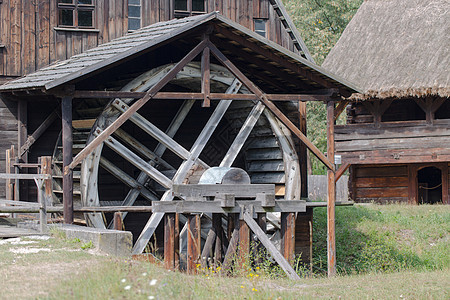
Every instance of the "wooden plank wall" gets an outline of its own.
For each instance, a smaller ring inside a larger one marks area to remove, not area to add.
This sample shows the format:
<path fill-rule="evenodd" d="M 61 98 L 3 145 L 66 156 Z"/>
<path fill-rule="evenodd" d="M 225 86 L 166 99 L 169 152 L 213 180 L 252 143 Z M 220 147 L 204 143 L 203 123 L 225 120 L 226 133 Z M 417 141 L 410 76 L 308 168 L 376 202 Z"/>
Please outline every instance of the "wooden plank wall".
<path fill-rule="evenodd" d="M 0 43 L 6 47 L 0 49 L 0 76 L 20 76 L 28 74 L 53 62 L 66 59 L 112 39 L 122 36 L 127 32 L 127 19 L 128 13 L 127 0 L 102 0 L 96 1 L 95 19 L 95 29 L 89 30 L 65 30 L 57 27 L 57 0 L 5 0 L 0 5 L 0 15 L 2 20 L 10 20 L 0 25 Z M 246 1 L 232 0 L 206 0 L 206 12 L 218 11 L 232 20 L 254 31 L 253 18 L 267 19 L 267 38 L 293 51 L 298 52 L 275 11 L 268 0 L 250 0 Z M 172 0 L 149 0 L 142 2 L 142 22 L 144 26 L 158 22 L 170 20 L 174 17 Z"/>
<path fill-rule="evenodd" d="M 447 191 L 449 196 L 448 197 L 449 200 L 447 201 L 450 201 L 450 161 L 448 164 L 448 191 Z M 450 203 L 446 203 L 449 204 L 450 204 Z"/>
<path fill-rule="evenodd" d="M 355 165 L 351 167 L 352 175 L 349 184 L 351 199 L 357 202 L 371 202 L 373 201 L 378 203 L 407 202 L 408 200 L 408 169 L 407 165 Z"/>
<path fill-rule="evenodd" d="M 254 31 L 254 27 L 253 18 L 267 19 L 267 38 L 283 46 L 292 51 L 298 53 L 289 35 L 283 26 L 280 19 L 271 5 L 268 0 L 249 0 L 245 1 L 239 0 L 206 0 L 206 12 L 219 11 L 222 15 Z M 170 20 L 174 17 L 173 12 L 172 1 L 168 0 L 151 0 L 142 2 L 143 27 L 157 22 Z"/>
<path fill-rule="evenodd" d="M 0 99 L 0 173 L 4 173 L 6 169 L 5 168 L 5 158 L 6 150 L 9 149 L 13 144 L 17 149 L 17 118 L 16 120 L 17 112 L 17 103 L 6 99 Z M 5 198 L 5 181 L 0 179 L 0 198 Z"/>
<path fill-rule="evenodd" d="M 0 14 L 2 22 L 0 29 L 0 43 L 6 46 L 0 50 L 0 76 L 21 76 L 32 72 L 58 60 L 64 60 L 73 55 L 80 53 L 98 45 L 125 34 L 127 29 L 127 0 L 102 0 L 96 1 L 97 7 L 95 16 L 96 30 L 58 30 L 56 9 L 58 0 L 5 0 L 0 5 Z"/>

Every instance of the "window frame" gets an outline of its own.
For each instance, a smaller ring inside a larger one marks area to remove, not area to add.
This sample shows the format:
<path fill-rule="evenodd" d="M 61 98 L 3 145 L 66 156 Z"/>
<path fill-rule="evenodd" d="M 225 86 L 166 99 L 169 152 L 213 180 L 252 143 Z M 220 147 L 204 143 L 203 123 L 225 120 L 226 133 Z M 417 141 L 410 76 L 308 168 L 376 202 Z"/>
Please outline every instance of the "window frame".
<path fill-rule="evenodd" d="M 264 18 L 253 18 L 253 31 L 259 35 L 265 38 L 267 38 L 267 31 L 268 19 Z M 260 22 L 264 24 L 264 34 L 265 35 L 261 34 L 263 31 L 259 30 L 257 32 L 256 25 L 259 21 Z"/>
<path fill-rule="evenodd" d="M 96 4 L 95 6 L 96 1 L 92 0 L 92 4 L 80 4 L 78 0 L 72 0 L 72 3 L 57 2 L 57 15 L 58 27 L 63 28 L 69 28 L 92 29 L 96 28 Z M 79 11 L 88 11 L 92 13 L 92 26 L 87 26 L 79 25 Z M 59 13 L 63 10 L 73 10 L 72 21 L 73 25 L 66 25 L 62 24 L 62 21 Z"/>
<path fill-rule="evenodd" d="M 174 10 L 174 17 L 177 18 L 189 17 L 189 16 L 205 14 L 207 11 L 207 1 L 205 0 L 203 0 L 204 5 L 203 6 L 204 10 L 202 11 L 193 11 L 193 0 L 185 0 L 186 2 L 187 7 L 186 10 L 179 10 L 175 9 L 175 2 L 178 0 L 174 0 L 173 4 Z"/>
<path fill-rule="evenodd" d="M 141 28 L 142 28 L 142 0 L 139 0 L 139 4 L 130 3 L 130 1 L 128 1 L 127 8 L 127 23 L 128 21 L 127 28 L 128 26 L 127 30 L 128 32 L 132 32 Z M 139 17 L 130 17 L 129 13 L 130 7 L 139 7 Z M 139 28 L 134 29 L 130 29 L 130 19 L 137 20 L 139 20 Z"/>

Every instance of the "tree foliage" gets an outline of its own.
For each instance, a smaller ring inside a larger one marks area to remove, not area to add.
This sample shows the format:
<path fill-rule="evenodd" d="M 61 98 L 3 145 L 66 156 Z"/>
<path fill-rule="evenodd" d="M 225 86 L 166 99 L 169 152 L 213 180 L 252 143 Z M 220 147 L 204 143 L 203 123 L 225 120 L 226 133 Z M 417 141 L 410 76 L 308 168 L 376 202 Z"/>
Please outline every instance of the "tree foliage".
<path fill-rule="evenodd" d="M 284 4 L 317 64 L 322 64 L 329 51 L 333 48 L 347 25 L 363 1 L 364 0 L 283 0 Z M 309 102 L 307 108 L 308 130 L 308 135 L 311 140 L 321 151 L 325 152 L 327 143 L 326 138 L 326 112 L 325 105 L 319 102 Z M 319 160 L 311 155 L 311 167 L 314 174 L 325 174 L 326 168 Z"/>

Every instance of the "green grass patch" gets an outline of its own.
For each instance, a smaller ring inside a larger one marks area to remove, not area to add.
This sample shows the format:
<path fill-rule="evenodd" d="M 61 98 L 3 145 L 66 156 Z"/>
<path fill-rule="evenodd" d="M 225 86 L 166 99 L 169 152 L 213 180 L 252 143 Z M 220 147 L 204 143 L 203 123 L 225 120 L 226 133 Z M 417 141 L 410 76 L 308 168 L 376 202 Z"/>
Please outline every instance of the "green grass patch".
<path fill-rule="evenodd" d="M 450 207 L 443 205 L 425 205 L 419 206 L 397 205 L 356 205 L 352 207 L 336 207 L 336 250 L 337 266 L 339 274 L 348 274 L 378 272 L 392 272 L 404 270 L 442 270 L 450 266 L 450 255 L 448 251 L 450 244 Z M 316 208 L 314 212 L 314 243 L 314 265 L 317 272 L 322 273 L 327 269 L 326 236 L 326 208 Z"/>

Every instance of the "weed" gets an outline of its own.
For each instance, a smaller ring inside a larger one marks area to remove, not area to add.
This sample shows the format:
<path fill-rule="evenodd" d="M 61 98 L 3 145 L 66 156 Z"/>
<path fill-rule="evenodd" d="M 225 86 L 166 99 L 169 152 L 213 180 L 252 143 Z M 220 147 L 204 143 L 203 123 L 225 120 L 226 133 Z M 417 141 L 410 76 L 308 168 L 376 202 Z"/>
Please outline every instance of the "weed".
<path fill-rule="evenodd" d="M 81 249 L 85 250 L 88 249 L 93 248 L 94 246 L 92 242 L 93 241 L 88 241 L 90 242 L 84 243 L 81 245 Z"/>

